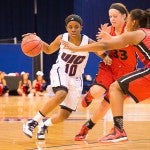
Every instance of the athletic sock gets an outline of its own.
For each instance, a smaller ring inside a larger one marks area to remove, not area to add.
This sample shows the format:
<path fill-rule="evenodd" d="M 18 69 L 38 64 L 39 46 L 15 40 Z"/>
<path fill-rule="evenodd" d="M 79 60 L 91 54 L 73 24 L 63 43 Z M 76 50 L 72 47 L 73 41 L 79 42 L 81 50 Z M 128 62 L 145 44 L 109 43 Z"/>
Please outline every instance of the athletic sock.
<path fill-rule="evenodd" d="M 92 129 L 94 127 L 95 123 L 94 124 L 90 118 L 84 125 L 85 126 L 89 128 L 90 129 Z"/>
<path fill-rule="evenodd" d="M 51 120 L 51 118 L 47 119 L 44 123 L 45 126 L 50 126 L 54 125 Z"/>
<path fill-rule="evenodd" d="M 113 116 L 114 124 L 115 126 L 121 130 L 123 129 L 123 116 L 115 116 L 114 118 Z"/>
<path fill-rule="evenodd" d="M 45 117 L 40 111 L 34 116 L 33 120 L 38 122 L 38 123 Z"/>

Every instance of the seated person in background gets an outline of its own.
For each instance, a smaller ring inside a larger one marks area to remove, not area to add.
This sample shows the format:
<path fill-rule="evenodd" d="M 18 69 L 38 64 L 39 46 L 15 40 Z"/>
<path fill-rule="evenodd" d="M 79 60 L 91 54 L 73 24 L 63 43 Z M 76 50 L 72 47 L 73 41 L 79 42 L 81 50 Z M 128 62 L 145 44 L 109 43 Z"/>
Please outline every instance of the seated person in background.
<path fill-rule="evenodd" d="M 0 96 L 8 96 L 9 94 L 9 90 L 7 86 L 6 80 L 4 79 L 5 75 L 5 73 L 1 71 L 0 72 Z"/>
<path fill-rule="evenodd" d="M 30 82 L 29 77 L 29 73 L 23 72 L 21 72 L 22 80 L 21 78 L 21 82 L 20 80 L 19 83 L 17 91 L 19 95 L 24 96 L 28 95 L 30 92 L 32 88 L 31 80 Z"/>
<path fill-rule="evenodd" d="M 44 94 L 45 89 L 46 91 L 46 82 L 43 78 L 43 74 L 44 75 L 42 71 L 38 71 L 36 74 L 37 76 L 35 80 L 33 80 L 31 93 L 30 94 L 29 96 L 43 96 Z"/>

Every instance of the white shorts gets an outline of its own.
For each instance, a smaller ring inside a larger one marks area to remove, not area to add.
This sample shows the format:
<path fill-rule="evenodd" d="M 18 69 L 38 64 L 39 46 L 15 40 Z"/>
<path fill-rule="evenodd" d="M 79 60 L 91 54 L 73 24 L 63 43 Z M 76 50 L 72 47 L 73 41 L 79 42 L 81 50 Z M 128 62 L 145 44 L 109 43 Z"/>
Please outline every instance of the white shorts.
<path fill-rule="evenodd" d="M 71 77 L 67 75 L 69 74 L 67 74 L 58 67 L 57 68 L 56 66 L 52 68 L 50 72 L 51 87 L 65 86 L 68 90 L 68 93 L 65 99 L 60 105 L 69 108 L 74 111 L 76 110 L 78 103 L 78 102 L 81 97 L 82 92 L 83 88 L 83 81 L 82 76 L 80 77 Z"/>

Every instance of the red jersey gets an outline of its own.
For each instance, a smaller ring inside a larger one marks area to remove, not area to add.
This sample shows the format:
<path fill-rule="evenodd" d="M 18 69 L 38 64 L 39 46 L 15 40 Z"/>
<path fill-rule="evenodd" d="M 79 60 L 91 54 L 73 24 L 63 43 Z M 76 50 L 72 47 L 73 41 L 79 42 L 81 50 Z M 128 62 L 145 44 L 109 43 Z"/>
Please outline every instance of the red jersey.
<path fill-rule="evenodd" d="M 122 77 L 118 80 L 118 82 L 124 93 L 129 95 L 136 101 L 134 102 L 139 102 L 144 100 L 150 98 L 150 29 L 142 29 L 146 34 L 145 38 L 136 46 L 141 54 L 142 54 L 143 58 L 144 59 L 142 59 L 145 64 L 145 68 L 142 68 L 129 74 Z"/>
<path fill-rule="evenodd" d="M 137 47 L 142 56 L 143 56 L 141 60 L 146 66 L 150 67 L 150 29 L 142 29 L 144 28 L 140 29 L 143 30 L 146 34 L 146 36 L 143 40 L 143 41 L 138 44 Z"/>
<path fill-rule="evenodd" d="M 118 73 L 118 71 L 121 69 L 119 68 L 126 69 L 127 72 L 130 72 L 136 69 L 137 65 L 137 53 L 136 55 L 137 48 L 134 46 L 128 46 L 126 47 L 121 49 L 117 49 L 109 51 L 109 56 L 112 60 L 112 62 L 111 66 L 110 66 L 115 77 L 114 78 L 116 79 L 121 76 Z M 109 33 L 113 36 L 116 36 L 114 27 L 111 27 L 111 32 Z M 124 32 L 125 24 L 122 30 L 122 34 Z"/>
<path fill-rule="evenodd" d="M 109 54 L 109 56 L 112 60 L 112 64 L 110 65 L 105 65 L 104 62 L 102 62 L 100 63 L 98 72 L 95 80 L 95 84 L 101 85 L 103 87 L 107 90 L 109 89 L 110 84 L 117 80 L 118 79 L 122 76 L 128 73 L 132 72 L 136 69 L 137 65 L 137 57 L 136 53 L 137 49 L 135 46 L 130 46 L 120 49 L 112 50 L 108 52 Z M 110 34 L 113 36 L 116 36 L 114 27 L 111 26 Z M 122 34 L 124 32 L 125 24 L 122 30 Z"/>

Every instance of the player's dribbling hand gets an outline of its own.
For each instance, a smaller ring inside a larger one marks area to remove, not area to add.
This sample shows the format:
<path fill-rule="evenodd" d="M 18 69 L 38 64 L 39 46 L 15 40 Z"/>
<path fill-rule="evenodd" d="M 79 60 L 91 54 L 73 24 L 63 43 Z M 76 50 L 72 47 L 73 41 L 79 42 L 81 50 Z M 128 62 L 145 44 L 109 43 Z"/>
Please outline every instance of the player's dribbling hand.
<path fill-rule="evenodd" d="M 23 34 L 22 37 L 23 38 L 28 36 L 32 34 L 35 35 L 37 34 L 35 33 L 25 33 L 27 34 Z"/>

